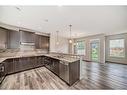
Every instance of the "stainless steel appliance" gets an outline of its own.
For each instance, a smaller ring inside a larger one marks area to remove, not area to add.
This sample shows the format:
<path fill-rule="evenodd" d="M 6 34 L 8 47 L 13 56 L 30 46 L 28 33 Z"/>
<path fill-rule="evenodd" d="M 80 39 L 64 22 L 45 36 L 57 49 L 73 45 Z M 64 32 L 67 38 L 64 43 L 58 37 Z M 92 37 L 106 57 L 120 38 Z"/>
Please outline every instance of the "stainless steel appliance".
<path fill-rule="evenodd" d="M 59 68 L 59 74 L 60 78 L 61 78 L 69 84 L 69 63 L 64 61 L 60 61 Z"/>

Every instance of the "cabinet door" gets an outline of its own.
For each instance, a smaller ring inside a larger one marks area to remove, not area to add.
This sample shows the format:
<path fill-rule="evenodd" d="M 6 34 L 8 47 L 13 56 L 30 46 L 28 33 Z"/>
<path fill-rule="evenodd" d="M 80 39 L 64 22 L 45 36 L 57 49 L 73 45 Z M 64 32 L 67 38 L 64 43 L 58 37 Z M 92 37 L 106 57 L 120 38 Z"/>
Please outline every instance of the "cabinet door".
<path fill-rule="evenodd" d="M 36 65 L 37 63 L 37 67 L 42 66 L 44 66 L 43 58 L 44 60 L 43 56 L 38 56 L 37 58 Z"/>
<path fill-rule="evenodd" d="M 49 68 L 50 67 L 49 69 L 53 72 L 53 60 L 54 59 L 50 58 Z"/>
<path fill-rule="evenodd" d="M 41 48 L 39 46 L 39 35 L 35 34 L 35 48 L 37 49 Z"/>
<path fill-rule="evenodd" d="M 29 57 L 29 63 L 28 61 L 29 67 L 30 68 L 32 68 L 36 67 L 36 57 Z"/>
<path fill-rule="evenodd" d="M 44 56 L 41 56 L 41 66 L 42 66 L 46 65 L 44 63 Z"/>
<path fill-rule="evenodd" d="M 59 75 L 59 60 L 54 59 L 53 62 L 52 66 L 53 64 L 53 72 L 58 75 Z"/>
<path fill-rule="evenodd" d="M 45 48 L 48 52 L 49 50 L 49 46 L 50 48 L 49 44 L 50 46 L 50 38 L 48 37 L 46 37 L 46 44 Z"/>
<path fill-rule="evenodd" d="M 60 70 L 59 74 L 60 78 L 64 79 L 65 75 L 64 69 L 64 65 L 62 61 L 60 61 L 59 68 L 59 72 Z"/>
<path fill-rule="evenodd" d="M 15 58 L 14 57 L 13 62 L 15 66 L 15 72 L 23 71 L 22 70 L 22 64 L 23 66 L 21 59 L 22 58 Z"/>
<path fill-rule="evenodd" d="M 41 57 L 39 56 L 37 57 L 36 58 L 36 63 L 35 61 L 36 67 L 39 67 L 41 64 Z"/>
<path fill-rule="evenodd" d="M 47 68 L 50 69 L 51 68 L 50 64 L 51 66 L 51 59 L 48 57 L 44 57 L 44 63 Z"/>
<path fill-rule="evenodd" d="M 8 74 L 14 73 L 15 71 L 15 64 L 13 63 L 13 59 L 7 59 L 6 61 L 5 72 Z"/>
<path fill-rule="evenodd" d="M 22 69 L 20 70 L 24 70 L 28 69 L 29 65 L 28 58 L 26 57 L 24 57 L 20 59 L 22 65 Z"/>
<path fill-rule="evenodd" d="M 0 83 L 1 83 L 5 76 L 6 75 L 5 70 L 5 66 L 3 62 L 1 63 L 0 64 Z"/>
<path fill-rule="evenodd" d="M 16 31 L 13 31 L 9 30 L 8 32 L 7 39 L 7 48 L 10 49 L 15 49 L 20 47 L 20 33 Z"/>
<path fill-rule="evenodd" d="M 24 31 L 20 30 L 21 36 L 21 42 L 26 43 L 34 43 L 35 41 L 35 34 L 32 32 Z"/>

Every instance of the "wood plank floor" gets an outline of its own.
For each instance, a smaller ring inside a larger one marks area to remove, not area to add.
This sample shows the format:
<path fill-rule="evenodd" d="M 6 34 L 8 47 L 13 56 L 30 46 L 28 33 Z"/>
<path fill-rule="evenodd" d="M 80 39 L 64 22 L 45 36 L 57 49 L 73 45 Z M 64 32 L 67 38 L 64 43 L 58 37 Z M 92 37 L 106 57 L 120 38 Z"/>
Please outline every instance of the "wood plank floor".
<path fill-rule="evenodd" d="M 26 89 L 34 89 L 36 90 L 47 89 L 45 90 L 49 89 L 54 90 L 52 89 L 60 90 L 64 89 L 69 90 L 79 90 L 92 89 L 90 90 L 99 89 L 97 90 L 104 89 L 127 89 L 127 65 L 115 64 L 109 63 L 111 64 L 103 64 L 87 62 L 84 62 L 83 65 L 83 79 L 82 79 L 71 86 L 69 86 L 58 77 L 54 74 L 44 67 L 42 67 L 26 71 L 22 72 L 7 76 L 1 85 L 0 88 L 1 89 L 7 90 L 9 89 L 13 90 L 12 89 L 20 90 L 19 89 L 23 90 Z"/>

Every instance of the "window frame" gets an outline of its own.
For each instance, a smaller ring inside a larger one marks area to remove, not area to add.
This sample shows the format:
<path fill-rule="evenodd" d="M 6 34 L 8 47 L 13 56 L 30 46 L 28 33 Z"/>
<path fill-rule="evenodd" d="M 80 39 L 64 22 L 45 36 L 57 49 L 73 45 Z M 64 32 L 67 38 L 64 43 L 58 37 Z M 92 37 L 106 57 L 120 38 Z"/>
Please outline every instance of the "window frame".
<path fill-rule="evenodd" d="M 110 39 L 109 41 L 109 45 L 108 56 L 114 58 L 125 58 L 126 55 L 125 54 L 125 38 L 117 38 L 113 39 Z M 123 55 L 125 56 L 115 56 L 110 55 L 110 41 L 113 40 L 120 40 L 123 39 L 124 41 L 124 51 L 123 49 L 124 53 Z"/>
<path fill-rule="evenodd" d="M 86 45 L 85 40 L 80 40 L 76 41 L 76 55 L 78 50 L 77 46 L 78 42 L 83 42 L 84 44 L 84 54 L 77 54 L 80 55 L 86 55 Z"/>

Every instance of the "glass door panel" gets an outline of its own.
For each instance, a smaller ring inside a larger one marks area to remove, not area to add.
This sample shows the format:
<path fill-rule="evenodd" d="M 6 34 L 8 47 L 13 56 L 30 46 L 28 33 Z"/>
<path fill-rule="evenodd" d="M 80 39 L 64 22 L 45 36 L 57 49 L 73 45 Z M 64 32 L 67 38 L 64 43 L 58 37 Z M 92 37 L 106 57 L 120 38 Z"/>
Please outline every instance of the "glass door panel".
<path fill-rule="evenodd" d="M 94 61 L 98 62 L 99 60 L 99 42 L 92 42 L 91 45 L 91 57 L 92 61 Z"/>
<path fill-rule="evenodd" d="M 76 47 L 76 54 L 81 55 L 85 55 L 85 42 L 83 41 L 78 41 Z"/>

